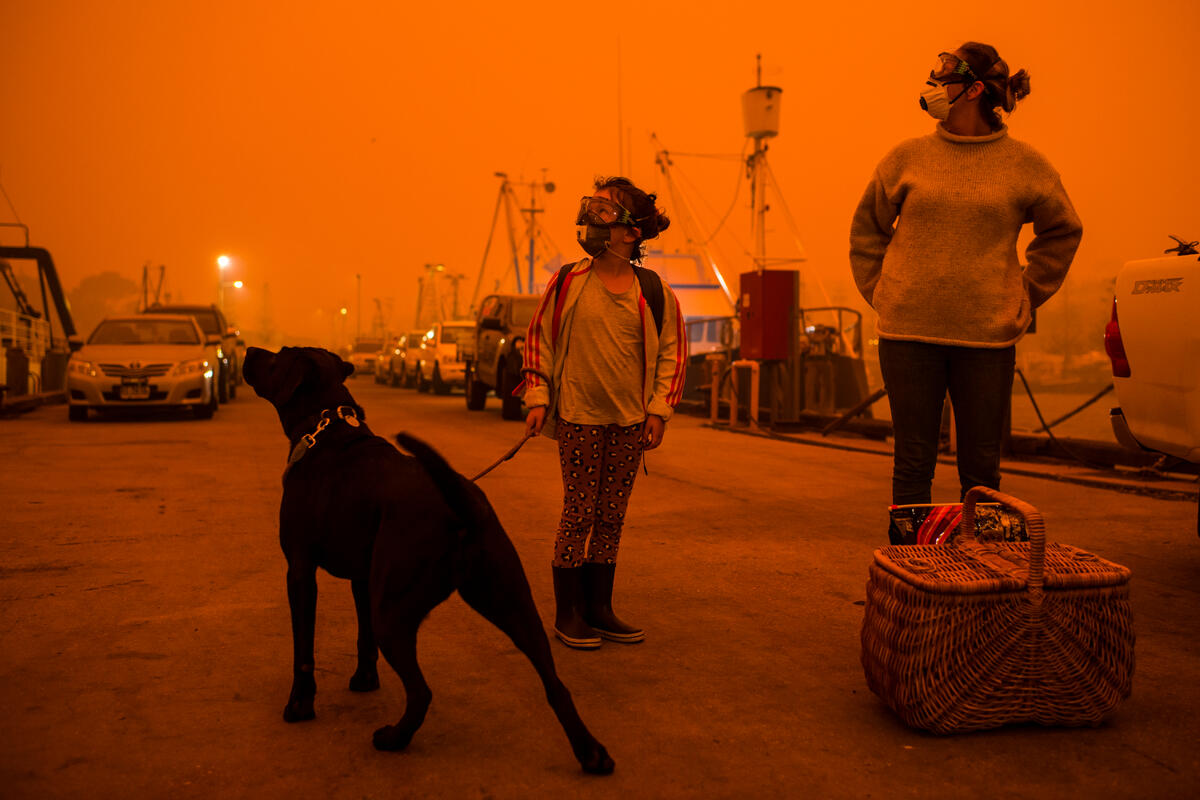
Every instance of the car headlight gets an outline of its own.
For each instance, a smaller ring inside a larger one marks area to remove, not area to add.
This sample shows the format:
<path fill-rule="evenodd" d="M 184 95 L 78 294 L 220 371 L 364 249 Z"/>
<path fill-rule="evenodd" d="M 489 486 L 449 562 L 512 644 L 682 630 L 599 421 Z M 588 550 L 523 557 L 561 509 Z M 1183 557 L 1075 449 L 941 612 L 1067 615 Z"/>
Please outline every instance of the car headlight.
<path fill-rule="evenodd" d="M 200 358 L 182 362 L 176 366 L 172 373 L 173 375 L 178 376 L 187 375 L 207 370 L 209 365 L 206 359 Z"/>
<path fill-rule="evenodd" d="M 92 362 L 78 359 L 72 359 L 68 361 L 68 372 L 87 377 L 96 377 L 97 373 L 95 366 Z"/>

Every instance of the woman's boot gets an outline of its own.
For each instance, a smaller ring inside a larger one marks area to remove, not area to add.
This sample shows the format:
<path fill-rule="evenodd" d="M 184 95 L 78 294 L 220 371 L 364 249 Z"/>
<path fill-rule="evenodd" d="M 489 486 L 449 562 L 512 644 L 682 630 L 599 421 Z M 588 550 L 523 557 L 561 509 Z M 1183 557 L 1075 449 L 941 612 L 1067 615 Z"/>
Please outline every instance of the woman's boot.
<path fill-rule="evenodd" d="M 585 622 L 589 625 L 603 638 L 622 643 L 635 643 L 643 641 L 645 637 L 644 630 L 627 624 L 616 616 L 612 608 L 612 597 L 615 575 L 615 564 L 585 563 L 582 568 L 587 603 L 584 614 Z"/>
<path fill-rule="evenodd" d="M 601 639 L 597 632 L 587 625 L 583 618 L 584 594 L 582 568 L 552 567 L 556 606 L 556 615 L 554 627 L 555 636 L 567 646 L 577 649 L 595 649 L 600 647 Z"/>

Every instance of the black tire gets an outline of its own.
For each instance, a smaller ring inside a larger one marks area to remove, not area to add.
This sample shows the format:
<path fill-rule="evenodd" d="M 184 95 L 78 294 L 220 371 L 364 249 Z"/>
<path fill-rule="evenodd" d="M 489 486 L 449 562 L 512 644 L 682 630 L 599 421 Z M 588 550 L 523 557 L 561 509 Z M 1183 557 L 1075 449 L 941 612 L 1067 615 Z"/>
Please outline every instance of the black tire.
<path fill-rule="evenodd" d="M 68 417 L 69 421 L 78 422 L 88 421 L 88 407 L 79 405 L 70 405 L 68 408 Z"/>
<path fill-rule="evenodd" d="M 422 368 L 419 365 L 415 371 L 416 387 L 417 391 L 421 393 L 428 393 L 430 389 L 430 384 L 425 381 Z"/>
<path fill-rule="evenodd" d="M 389 386 L 394 388 L 400 386 L 401 382 L 400 378 L 394 370 L 390 370 L 388 378 L 389 378 L 388 383 Z"/>
<path fill-rule="evenodd" d="M 475 378 L 475 371 L 473 367 L 466 370 L 465 387 L 466 405 L 468 409 L 473 411 L 484 410 L 486 403 L 487 387 Z"/>
<path fill-rule="evenodd" d="M 410 373 L 405 364 L 403 385 L 407 388 L 412 388 L 417 387 L 419 375 L 419 367 Z"/>
<path fill-rule="evenodd" d="M 516 384 L 504 365 L 500 365 L 498 372 L 498 388 L 497 393 L 502 401 L 501 414 L 503 420 L 524 420 L 522 413 L 522 398 L 511 395 Z"/>
<path fill-rule="evenodd" d="M 193 414 L 196 419 L 210 419 L 214 416 L 215 406 L 211 403 L 191 406 Z"/>
<path fill-rule="evenodd" d="M 435 364 L 432 377 L 432 388 L 434 393 L 440 395 L 448 395 L 451 390 L 450 385 L 445 383 L 441 378 L 439 366 Z"/>
<path fill-rule="evenodd" d="M 227 403 L 231 398 L 228 369 L 222 366 L 218 372 L 218 403 Z"/>

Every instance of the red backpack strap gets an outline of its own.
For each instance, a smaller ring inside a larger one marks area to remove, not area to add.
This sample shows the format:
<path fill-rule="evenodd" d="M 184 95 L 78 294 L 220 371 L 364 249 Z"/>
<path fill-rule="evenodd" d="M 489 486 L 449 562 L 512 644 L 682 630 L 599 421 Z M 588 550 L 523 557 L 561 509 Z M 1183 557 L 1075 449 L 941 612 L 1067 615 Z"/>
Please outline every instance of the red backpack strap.
<path fill-rule="evenodd" d="M 554 295 L 554 309 L 552 319 L 552 344 L 556 342 L 560 331 L 561 315 L 566 299 L 565 287 L 573 278 L 572 271 L 578 262 L 565 265 L 559 270 L 555 284 Z"/>

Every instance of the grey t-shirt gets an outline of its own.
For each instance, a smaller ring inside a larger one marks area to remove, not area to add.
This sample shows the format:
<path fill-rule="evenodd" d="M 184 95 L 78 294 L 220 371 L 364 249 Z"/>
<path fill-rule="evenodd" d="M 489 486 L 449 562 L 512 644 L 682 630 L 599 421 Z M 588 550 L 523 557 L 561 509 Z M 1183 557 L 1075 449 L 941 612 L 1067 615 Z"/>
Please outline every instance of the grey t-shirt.
<path fill-rule="evenodd" d="M 636 279 L 632 281 L 628 289 L 618 294 L 609 291 L 598 275 L 591 275 L 585 283 L 577 304 L 564 365 L 558 408 L 558 416 L 565 421 L 581 425 L 617 424 L 627 426 L 644 421 L 646 416 L 642 403 L 643 353 L 643 334 Z"/>

